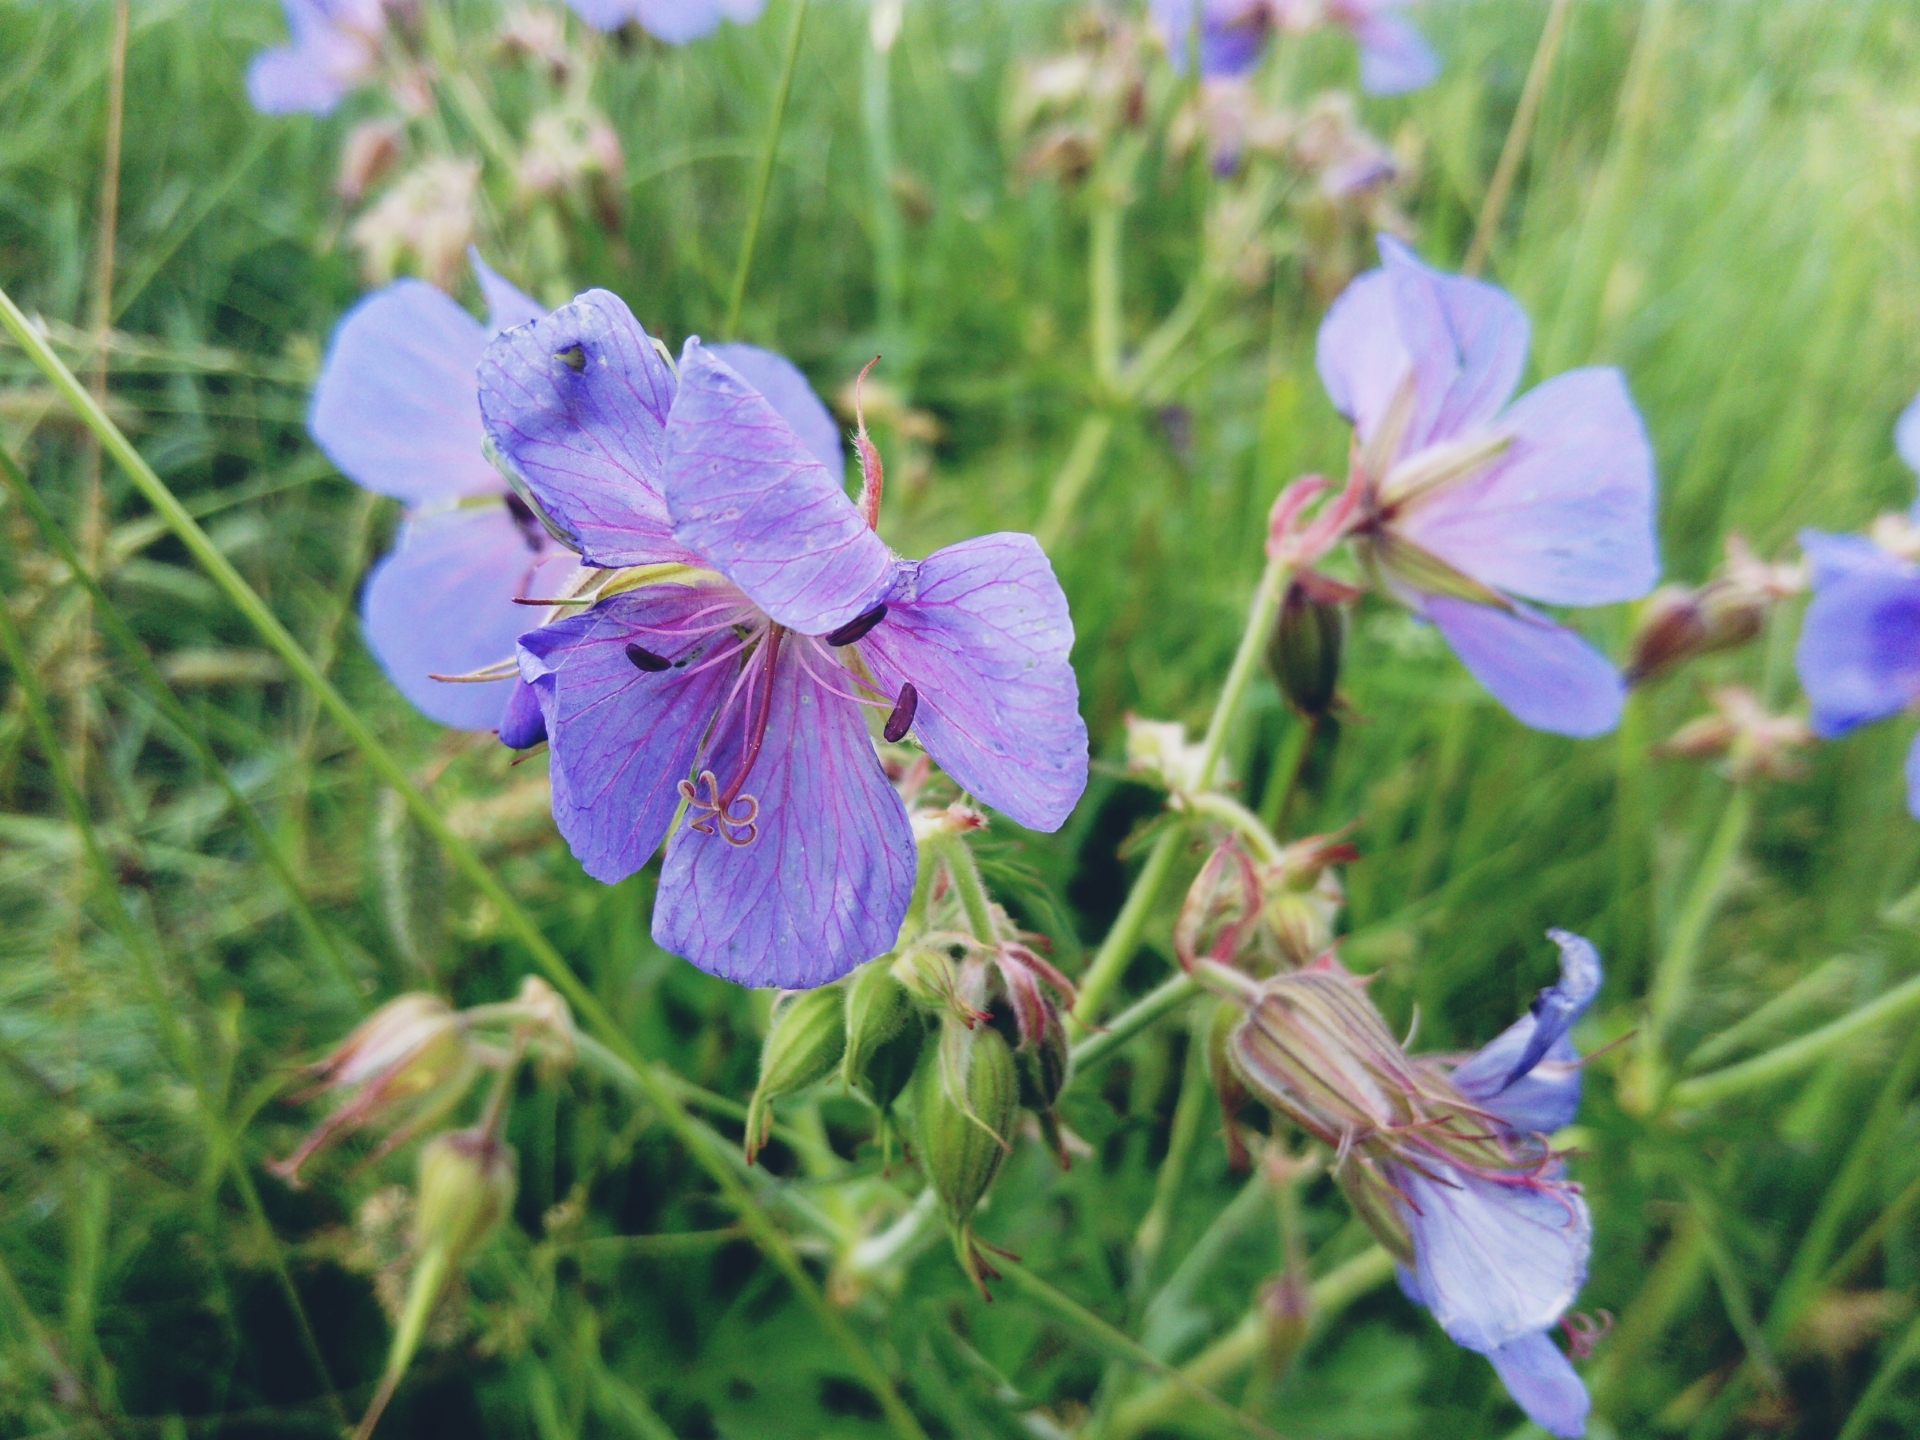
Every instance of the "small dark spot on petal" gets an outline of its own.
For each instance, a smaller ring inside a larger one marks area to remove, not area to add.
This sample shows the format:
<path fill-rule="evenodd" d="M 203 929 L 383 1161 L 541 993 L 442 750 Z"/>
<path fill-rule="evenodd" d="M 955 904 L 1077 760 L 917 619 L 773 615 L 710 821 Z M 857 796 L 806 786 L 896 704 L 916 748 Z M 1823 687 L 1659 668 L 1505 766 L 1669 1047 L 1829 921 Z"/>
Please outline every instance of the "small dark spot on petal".
<path fill-rule="evenodd" d="M 669 669 L 672 663 L 667 658 L 630 642 L 625 648 L 625 653 L 630 662 L 639 670 L 649 673 L 656 673 Z"/>
<path fill-rule="evenodd" d="M 555 358 L 562 360 L 575 374 L 584 373 L 587 357 L 583 346 L 577 343 L 556 353 Z"/>

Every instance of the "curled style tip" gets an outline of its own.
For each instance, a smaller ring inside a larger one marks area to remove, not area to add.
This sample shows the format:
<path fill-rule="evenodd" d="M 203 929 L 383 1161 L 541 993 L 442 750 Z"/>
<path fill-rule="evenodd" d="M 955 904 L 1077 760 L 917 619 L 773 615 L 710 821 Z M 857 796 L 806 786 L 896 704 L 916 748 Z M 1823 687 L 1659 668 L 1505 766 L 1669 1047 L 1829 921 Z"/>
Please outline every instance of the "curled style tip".
<path fill-rule="evenodd" d="M 625 655 L 635 668 L 645 673 L 660 673 L 670 668 L 671 662 L 664 656 L 633 643 L 625 645 Z"/>
<path fill-rule="evenodd" d="M 854 643 L 865 636 L 886 618 L 887 606 L 882 602 L 825 635 L 825 643 L 832 647 L 843 647 Z"/>
<path fill-rule="evenodd" d="M 917 690 L 911 682 L 905 682 L 901 687 L 897 701 L 883 728 L 884 738 L 890 743 L 897 743 L 906 736 L 913 723 L 918 703 Z"/>

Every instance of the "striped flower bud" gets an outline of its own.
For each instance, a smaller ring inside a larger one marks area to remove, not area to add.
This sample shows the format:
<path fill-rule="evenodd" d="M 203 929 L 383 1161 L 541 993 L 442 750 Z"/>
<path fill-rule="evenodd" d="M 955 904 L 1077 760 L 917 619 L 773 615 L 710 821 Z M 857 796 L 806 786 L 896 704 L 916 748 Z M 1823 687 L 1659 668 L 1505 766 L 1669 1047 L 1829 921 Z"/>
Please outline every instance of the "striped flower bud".
<path fill-rule="evenodd" d="M 847 1041 L 845 985 L 838 983 L 810 990 L 784 992 L 777 1000 L 767 1036 L 763 1044 L 758 1083 L 749 1105 L 743 1142 L 747 1161 L 751 1164 L 770 1135 L 773 1099 L 799 1091 L 831 1074 L 840 1065 Z"/>
<path fill-rule="evenodd" d="M 924 1060 L 914 1080 L 914 1120 L 919 1157 L 949 1223 L 960 1264 L 985 1295 L 985 1280 L 995 1274 L 984 1260 L 972 1233 L 971 1218 L 1008 1155 L 1019 1102 L 1019 1082 L 1012 1050 L 998 1030 L 988 1024 L 967 1029 L 948 1020 L 942 1024 L 939 1044 Z"/>
<path fill-rule="evenodd" d="M 865 964 L 852 974 L 845 989 L 845 1049 L 841 1064 L 845 1083 L 859 1087 L 880 1111 L 885 1112 L 904 1089 L 912 1075 L 925 1040 L 926 1025 L 912 995 L 894 974 L 890 957 Z"/>

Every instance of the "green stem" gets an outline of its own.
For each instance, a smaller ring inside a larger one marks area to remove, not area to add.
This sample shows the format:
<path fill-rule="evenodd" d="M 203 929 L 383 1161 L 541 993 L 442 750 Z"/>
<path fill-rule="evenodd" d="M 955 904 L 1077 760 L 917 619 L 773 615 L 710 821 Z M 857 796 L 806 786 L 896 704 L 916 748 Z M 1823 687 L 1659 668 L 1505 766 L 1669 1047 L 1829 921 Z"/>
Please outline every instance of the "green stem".
<path fill-rule="evenodd" d="M 1121 231 L 1130 186 L 1124 180 L 1105 177 L 1094 188 L 1094 204 L 1089 236 L 1090 347 L 1094 376 L 1102 391 L 1113 391 L 1120 375 L 1122 338 L 1121 297 L 1122 290 Z"/>
<path fill-rule="evenodd" d="M 1062 537 L 1106 449 L 1114 428 L 1114 417 L 1102 409 L 1086 416 L 1066 457 L 1049 488 L 1046 506 L 1033 531 L 1043 550 L 1051 551 Z"/>
<path fill-rule="evenodd" d="M 861 1380 L 876 1394 L 895 1433 L 905 1440 L 926 1440 L 920 1425 L 840 1311 L 828 1303 L 791 1244 L 733 1169 L 723 1143 L 717 1146 L 691 1117 L 670 1081 L 640 1053 L 595 994 L 587 988 L 519 902 L 413 781 L 409 773 L 312 661 L 134 447 L 53 352 L 4 289 L 0 291 L 0 322 L 15 338 L 185 546 L 300 683 L 309 688 L 379 780 L 397 790 L 422 828 L 435 839 L 452 864 L 497 914 L 586 1023 L 630 1069 L 638 1086 L 685 1150 L 709 1174 L 753 1238 L 843 1352 Z"/>
<path fill-rule="evenodd" d="M 1719 823 L 1696 872 L 1657 967 L 1649 992 L 1648 1044 L 1655 1053 L 1663 1050 L 1674 1024 L 1691 999 L 1702 942 L 1722 900 L 1751 819 L 1752 794 L 1749 786 L 1737 782 L 1729 795 Z"/>
<path fill-rule="evenodd" d="M 1909 1365 L 1920 1358 L 1920 1320 L 1916 1320 L 1907 1329 L 1851 1412 L 1836 1440 L 1853 1440 L 1865 1434 L 1893 1386 Z"/>
<path fill-rule="evenodd" d="M 1277 1434 L 1266 1425 L 1232 1406 L 1189 1374 L 1155 1358 L 1136 1341 L 1018 1263 L 1008 1260 L 996 1260 L 996 1266 L 1033 1300 L 1047 1308 L 1085 1340 L 1108 1356 L 1130 1363 L 1162 1378 L 1161 1384 L 1172 1389 L 1190 1403 L 1197 1402 L 1216 1417 L 1242 1431 L 1278 1440 Z"/>
<path fill-rule="evenodd" d="M 1316 1331 L 1358 1299 L 1385 1283 L 1393 1273 L 1392 1257 L 1376 1245 L 1335 1268 L 1311 1285 L 1311 1325 Z M 1258 1305 L 1244 1316 L 1235 1328 L 1177 1371 L 1182 1381 L 1204 1387 L 1216 1386 L 1253 1364 L 1267 1344 L 1267 1319 Z M 1163 1379 L 1118 1407 L 1103 1440 L 1120 1440 L 1167 1423 L 1179 1414 L 1191 1392 L 1170 1379 Z"/>
<path fill-rule="evenodd" d="M 1678 1083 L 1668 1094 L 1668 1106 L 1675 1111 L 1703 1107 L 1804 1071 L 1869 1032 L 1920 1009 L 1920 976 L 1916 976 L 1840 1019 L 1749 1060 Z"/>
<path fill-rule="evenodd" d="M 1182 973 L 1173 976 L 1124 1011 L 1107 1025 L 1073 1047 L 1068 1085 L 1072 1085 L 1088 1072 L 1112 1058 L 1133 1038 L 1159 1020 L 1179 1008 L 1200 990 L 1192 976 Z"/>
<path fill-rule="evenodd" d="M 944 834 L 934 841 L 953 881 L 975 939 L 988 948 L 994 947 L 997 942 L 991 914 L 990 903 L 973 856 L 965 841 L 956 834 Z"/>
<path fill-rule="evenodd" d="M 768 195 L 792 85 L 808 0 L 794 0 L 782 64 L 769 125 L 758 159 L 746 226 L 743 233 L 721 333 L 723 339 L 732 340 L 737 331 L 756 243 Z"/>
<path fill-rule="evenodd" d="M 287 858 L 214 751 L 205 734 L 161 674 L 147 650 L 115 608 L 93 576 L 82 566 L 77 550 L 10 455 L 0 447 L 0 475 L 76 581 L 91 596 L 96 620 L 141 680 L 156 707 L 192 750 L 204 773 L 220 787 L 245 831 L 282 888 L 295 920 L 310 948 L 331 970 L 358 1007 L 359 997 L 355 979 L 345 956 L 311 908 Z"/>
<path fill-rule="evenodd" d="M 1120 978 L 1138 943 L 1139 935 L 1169 871 L 1185 827 L 1174 823 L 1158 837 L 1112 928 L 1094 957 L 1081 984 L 1075 1014 L 1082 1025 L 1088 1025 Z M 1245 629 L 1205 733 L 1194 791 L 1201 794 L 1210 788 L 1233 722 L 1266 643 L 1293 568 L 1288 562 L 1269 558 L 1256 588 Z"/>
<path fill-rule="evenodd" d="M 1220 791 L 1207 791 L 1187 798 L 1186 802 L 1191 811 L 1221 821 L 1245 840 L 1257 859 L 1266 863 L 1273 863 L 1281 857 L 1281 847 L 1260 817 L 1238 801 Z"/>
<path fill-rule="evenodd" d="M 1520 97 L 1480 211 L 1476 228 L 1461 271 L 1465 276 L 1478 276 L 1488 255 L 1522 157 L 1532 133 L 1533 124 L 1565 27 L 1570 0 L 1552 0 Z"/>

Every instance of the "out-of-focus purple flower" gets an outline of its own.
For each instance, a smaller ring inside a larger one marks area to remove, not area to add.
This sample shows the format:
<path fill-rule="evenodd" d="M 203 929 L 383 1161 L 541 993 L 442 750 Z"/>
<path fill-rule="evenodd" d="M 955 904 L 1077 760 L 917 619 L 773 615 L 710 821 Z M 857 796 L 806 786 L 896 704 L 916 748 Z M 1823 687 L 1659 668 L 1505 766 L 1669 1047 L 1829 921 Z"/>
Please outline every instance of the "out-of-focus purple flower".
<path fill-rule="evenodd" d="M 1874 528 L 1874 537 L 1804 530 L 1798 538 L 1810 562 L 1813 597 L 1806 610 L 1796 652 L 1796 668 L 1811 705 L 1812 728 L 1821 736 L 1834 739 L 1867 722 L 1885 718 L 1920 703 L 1920 565 L 1916 565 L 1915 527 L 1920 525 L 1920 501 L 1903 516 L 1883 516 Z M 1899 418 L 1895 431 L 1896 449 L 1909 466 L 1920 472 L 1920 396 L 1916 396 Z M 1909 812 L 1920 819 L 1920 737 L 1915 738 L 1905 765 Z"/>
<path fill-rule="evenodd" d="M 1212 79 L 1242 76 L 1257 66 L 1270 31 L 1277 27 L 1297 32 L 1332 23 L 1348 30 L 1359 46 L 1361 89 L 1376 95 L 1400 94 L 1424 87 L 1438 77 L 1439 61 L 1418 30 L 1396 12 L 1417 4 L 1420 0 L 1150 0 L 1150 14 L 1176 68 L 1185 69 L 1197 20 L 1201 76 Z"/>
<path fill-rule="evenodd" d="M 546 717 L 556 822 L 590 875 L 613 882 L 646 864 L 684 800 L 687 809 L 669 841 L 652 926 L 657 942 L 708 971 L 743 983 L 798 988 L 823 984 L 893 945 L 914 880 L 916 849 L 905 809 L 876 756 L 861 707 L 880 710 L 890 742 L 913 731 L 960 786 L 1031 828 L 1057 829 L 1083 790 L 1088 769 L 1065 600 L 1043 553 L 1027 535 L 996 534 L 951 546 L 920 562 L 894 557 L 842 489 L 838 434 L 797 372 L 778 358 L 687 341 L 677 377 L 618 297 L 592 290 L 546 319 L 499 337 L 481 365 L 481 408 L 494 445 L 590 566 L 685 566 L 655 573 L 521 639 L 520 660 Z"/>
<path fill-rule="evenodd" d="M 474 372 L 492 334 L 541 316 L 544 309 L 488 268 L 475 253 L 471 258 L 491 315 L 483 327 L 445 293 L 415 279 L 400 280 L 366 297 L 343 318 L 332 337 L 311 402 L 308 424 L 314 439 L 342 473 L 366 488 L 400 500 L 409 508 L 392 549 L 371 571 L 362 594 L 362 622 L 368 645 L 397 687 L 424 715 L 464 730 L 502 727 L 502 738 L 524 746 L 538 739 L 523 712 L 518 727 L 502 726 L 502 715 L 518 682 L 511 664 L 519 635 L 538 621 L 539 611 L 515 604 L 515 598 L 555 593 L 572 562 L 486 460 Z M 432 676 L 467 674 L 498 666 L 502 678 L 478 683 L 449 683 Z"/>
<path fill-rule="evenodd" d="M 674 45 L 684 44 L 713 32 L 724 19 L 746 24 L 756 19 L 764 8 L 765 0 L 566 0 L 570 7 L 586 22 L 605 32 L 632 21 L 661 41 Z"/>
<path fill-rule="evenodd" d="M 1620 372 L 1598 367 L 1564 372 L 1507 404 L 1525 361 L 1529 325 L 1517 302 L 1493 285 L 1433 271 L 1397 240 L 1381 236 L 1384 266 L 1355 280 L 1336 300 L 1319 329 L 1317 365 L 1330 397 L 1355 426 L 1347 531 L 1387 588 L 1438 628 L 1467 667 L 1523 724 L 1576 737 L 1604 733 L 1617 723 L 1625 688 L 1613 665 L 1580 638 L 1515 599 L 1584 607 L 1645 595 L 1657 578 L 1652 454 Z"/>
<path fill-rule="evenodd" d="M 249 98 L 257 110 L 269 114 L 304 112 L 327 115 L 347 92 L 373 78 L 378 69 L 379 53 L 386 26 L 383 0 L 283 0 L 292 44 L 257 52 L 248 67 L 247 86 Z"/>

